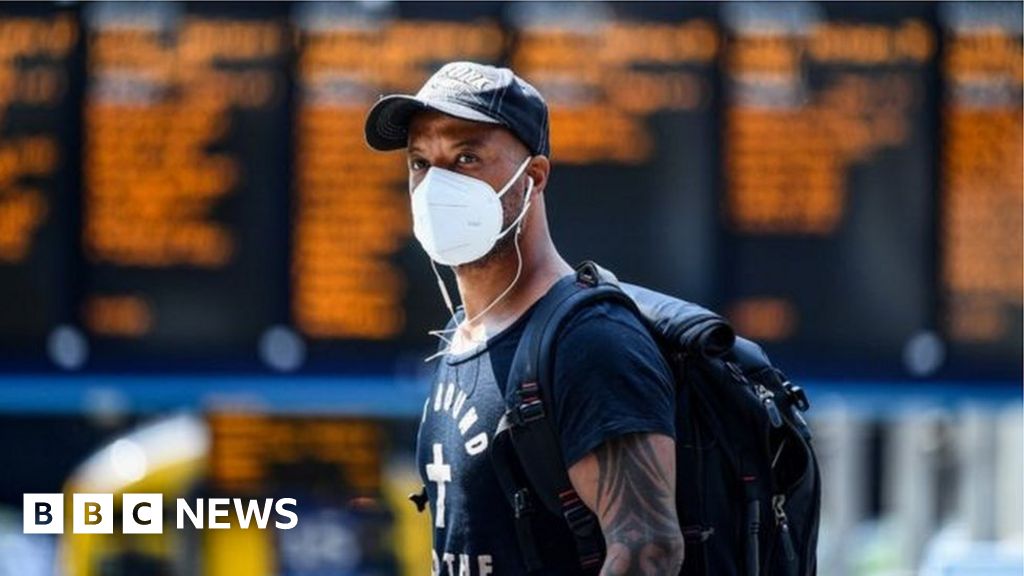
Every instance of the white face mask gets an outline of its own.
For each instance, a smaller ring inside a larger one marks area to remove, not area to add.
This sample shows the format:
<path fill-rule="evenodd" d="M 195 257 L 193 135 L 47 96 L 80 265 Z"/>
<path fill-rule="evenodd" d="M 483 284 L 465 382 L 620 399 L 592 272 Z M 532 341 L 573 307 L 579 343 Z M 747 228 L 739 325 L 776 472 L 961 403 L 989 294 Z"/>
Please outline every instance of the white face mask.
<path fill-rule="evenodd" d="M 501 199 L 526 169 L 532 157 L 528 157 L 500 191 L 495 191 L 488 183 L 473 177 L 432 166 L 412 194 L 413 231 L 415 236 L 432 260 L 444 265 L 455 266 L 476 261 L 489 253 L 499 239 L 518 226 L 529 208 L 533 184 L 532 178 L 528 178 L 528 184 L 521 212 L 508 228 L 501 230 L 503 215 Z"/>

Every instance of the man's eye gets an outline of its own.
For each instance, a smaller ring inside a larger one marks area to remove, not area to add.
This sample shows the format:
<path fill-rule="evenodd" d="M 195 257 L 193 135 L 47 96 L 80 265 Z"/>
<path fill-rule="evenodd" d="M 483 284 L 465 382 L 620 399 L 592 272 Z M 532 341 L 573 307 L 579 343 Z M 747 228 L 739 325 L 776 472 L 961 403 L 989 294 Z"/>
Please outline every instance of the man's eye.
<path fill-rule="evenodd" d="M 460 153 L 457 158 L 457 163 L 461 165 L 474 163 L 479 159 L 475 155 L 466 153 Z"/>
<path fill-rule="evenodd" d="M 424 170 L 424 169 L 428 168 L 428 164 L 425 160 L 416 158 L 418 159 L 411 159 L 409 162 L 409 168 L 414 171 Z"/>

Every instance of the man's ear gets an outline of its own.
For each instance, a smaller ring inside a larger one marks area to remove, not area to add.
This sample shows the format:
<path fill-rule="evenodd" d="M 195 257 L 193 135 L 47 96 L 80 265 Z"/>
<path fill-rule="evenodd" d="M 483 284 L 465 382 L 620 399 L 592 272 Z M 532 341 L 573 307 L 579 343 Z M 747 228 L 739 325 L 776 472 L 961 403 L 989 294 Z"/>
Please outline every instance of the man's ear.
<path fill-rule="evenodd" d="M 531 161 L 526 170 L 526 174 L 533 179 L 533 186 L 532 195 L 538 196 L 543 194 L 547 186 L 551 165 L 549 160 L 546 156 L 540 155 L 536 155 Z"/>

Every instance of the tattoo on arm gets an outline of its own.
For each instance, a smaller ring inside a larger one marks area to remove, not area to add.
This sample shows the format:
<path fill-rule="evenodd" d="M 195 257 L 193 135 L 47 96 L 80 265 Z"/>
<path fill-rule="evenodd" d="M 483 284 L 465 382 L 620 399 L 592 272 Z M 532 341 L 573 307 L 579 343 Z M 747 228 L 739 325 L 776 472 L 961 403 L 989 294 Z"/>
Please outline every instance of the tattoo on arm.
<path fill-rule="evenodd" d="M 601 575 L 676 575 L 681 567 L 684 547 L 675 507 L 675 471 L 674 442 L 666 436 L 651 434 L 632 434 L 607 442 L 570 469 L 570 476 L 581 497 L 598 517 L 606 541 L 607 553 Z"/>

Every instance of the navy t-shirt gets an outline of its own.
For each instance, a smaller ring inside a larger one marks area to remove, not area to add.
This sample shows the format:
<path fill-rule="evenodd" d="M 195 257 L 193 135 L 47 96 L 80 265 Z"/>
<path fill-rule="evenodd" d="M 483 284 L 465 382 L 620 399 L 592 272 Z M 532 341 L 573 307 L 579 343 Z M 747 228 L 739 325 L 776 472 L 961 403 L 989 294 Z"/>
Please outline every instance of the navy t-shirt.
<path fill-rule="evenodd" d="M 518 575 L 527 573 L 521 560 L 511 509 L 501 491 L 490 461 L 490 443 L 504 408 L 504 394 L 510 365 L 522 332 L 533 308 L 479 348 L 460 354 L 448 354 L 439 360 L 431 393 L 424 406 L 417 447 L 418 468 L 428 492 L 433 530 L 432 574 L 454 576 Z M 562 329 L 555 354 L 552 416 L 569 467 L 603 443 L 623 434 L 642 432 L 659 433 L 674 437 L 674 394 L 670 370 L 652 338 L 630 310 L 617 302 L 600 302 L 579 312 Z M 579 572 L 571 536 L 559 522 L 544 523 L 537 539 L 543 546 L 548 574 L 571 575 Z"/>

